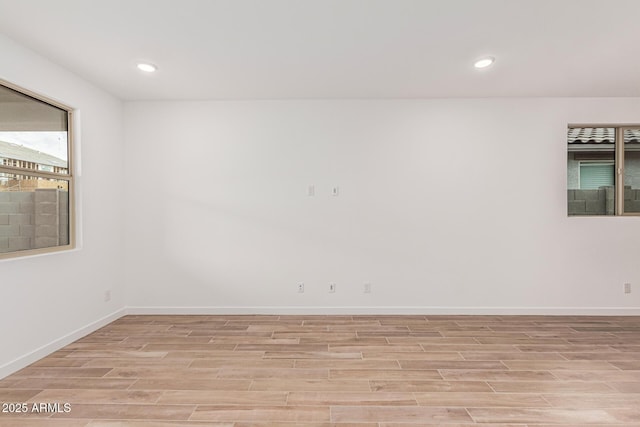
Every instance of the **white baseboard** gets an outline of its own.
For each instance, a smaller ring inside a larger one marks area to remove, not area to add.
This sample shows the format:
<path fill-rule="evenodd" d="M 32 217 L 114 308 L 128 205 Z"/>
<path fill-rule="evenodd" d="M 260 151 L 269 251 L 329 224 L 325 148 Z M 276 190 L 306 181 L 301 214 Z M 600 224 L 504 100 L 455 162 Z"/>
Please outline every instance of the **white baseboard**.
<path fill-rule="evenodd" d="M 4 378 L 9 375 L 45 357 L 50 354 L 75 341 L 116 320 L 126 314 L 126 310 L 123 308 L 74 331 L 12 361 L 0 366 L 0 379 Z"/>
<path fill-rule="evenodd" d="M 640 307 L 438 307 L 416 306 L 339 306 L 335 307 L 327 306 L 323 307 L 313 306 L 234 306 L 230 307 L 222 306 L 182 307 L 158 306 L 131 306 L 126 309 L 127 314 L 136 315 L 234 315 L 247 314 L 296 315 L 528 315 L 621 316 L 635 316 L 640 315 Z"/>

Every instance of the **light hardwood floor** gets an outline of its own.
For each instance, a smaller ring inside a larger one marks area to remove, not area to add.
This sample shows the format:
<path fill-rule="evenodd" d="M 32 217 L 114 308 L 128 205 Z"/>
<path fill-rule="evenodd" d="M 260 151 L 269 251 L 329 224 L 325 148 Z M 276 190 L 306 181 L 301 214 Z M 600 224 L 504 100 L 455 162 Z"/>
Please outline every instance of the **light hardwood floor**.
<path fill-rule="evenodd" d="M 216 427 L 281 426 L 317 427 L 322 426 L 396 427 L 425 426 L 545 427 L 556 426 L 640 426 L 640 317 L 465 316 L 127 316 L 0 381 L 0 403 L 70 403 L 70 412 L 14 414 L 0 413 L 0 426 L 109 427 L 119 426 L 158 427 L 203 425 Z"/>

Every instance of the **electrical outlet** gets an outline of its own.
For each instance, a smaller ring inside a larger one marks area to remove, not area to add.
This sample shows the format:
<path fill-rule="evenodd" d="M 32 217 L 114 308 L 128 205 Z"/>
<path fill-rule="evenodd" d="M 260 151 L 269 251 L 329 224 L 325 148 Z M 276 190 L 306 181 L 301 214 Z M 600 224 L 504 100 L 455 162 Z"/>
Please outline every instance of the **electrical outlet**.
<path fill-rule="evenodd" d="M 631 283 L 625 283 L 624 286 L 624 293 L 626 294 L 630 294 L 631 292 Z"/>
<path fill-rule="evenodd" d="M 339 194 L 339 188 L 338 186 L 334 186 L 333 188 L 332 186 L 332 196 L 338 196 Z"/>
<path fill-rule="evenodd" d="M 371 283 L 364 283 L 364 293 L 371 293 L 372 291 L 371 287 Z"/>
<path fill-rule="evenodd" d="M 315 185 L 309 185 L 308 188 L 308 196 L 312 197 L 315 196 Z"/>
<path fill-rule="evenodd" d="M 336 289 L 336 284 L 334 283 L 329 283 L 328 292 L 331 293 L 335 293 Z"/>
<path fill-rule="evenodd" d="M 106 290 L 104 293 L 104 302 L 109 302 L 111 299 L 111 290 Z"/>
<path fill-rule="evenodd" d="M 304 288 L 304 283 L 301 282 L 297 284 L 298 293 L 304 293 L 305 289 Z"/>

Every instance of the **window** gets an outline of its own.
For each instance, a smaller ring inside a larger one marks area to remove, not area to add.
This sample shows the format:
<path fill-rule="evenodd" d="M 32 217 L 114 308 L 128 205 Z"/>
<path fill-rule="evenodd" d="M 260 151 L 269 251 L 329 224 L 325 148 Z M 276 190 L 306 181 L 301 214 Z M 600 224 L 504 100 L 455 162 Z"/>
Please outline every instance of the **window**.
<path fill-rule="evenodd" d="M 615 182 L 615 168 L 613 162 L 580 162 L 580 189 L 588 189 L 592 190 L 607 186 L 614 186 Z"/>
<path fill-rule="evenodd" d="M 69 108 L 16 87 L 0 80 L 0 258 L 71 249 L 74 245 L 74 230 L 72 146 L 70 127 L 72 114 Z"/>
<path fill-rule="evenodd" d="M 636 215 L 640 213 L 640 126 L 611 126 L 569 126 L 567 138 L 568 155 L 567 168 L 568 196 L 568 216 L 589 215 Z"/>

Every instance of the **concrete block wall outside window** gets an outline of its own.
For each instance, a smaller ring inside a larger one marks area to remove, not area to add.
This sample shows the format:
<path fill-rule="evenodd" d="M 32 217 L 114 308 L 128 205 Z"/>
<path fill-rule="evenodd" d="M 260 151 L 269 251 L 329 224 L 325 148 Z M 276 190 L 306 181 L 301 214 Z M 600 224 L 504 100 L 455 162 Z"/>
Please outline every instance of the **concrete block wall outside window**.
<path fill-rule="evenodd" d="M 65 245 L 69 245 L 69 199 L 67 191 L 56 189 L 37 189 L 31 192 L 0 192 L 0 253 L 19 251 Z"/>

